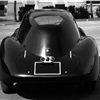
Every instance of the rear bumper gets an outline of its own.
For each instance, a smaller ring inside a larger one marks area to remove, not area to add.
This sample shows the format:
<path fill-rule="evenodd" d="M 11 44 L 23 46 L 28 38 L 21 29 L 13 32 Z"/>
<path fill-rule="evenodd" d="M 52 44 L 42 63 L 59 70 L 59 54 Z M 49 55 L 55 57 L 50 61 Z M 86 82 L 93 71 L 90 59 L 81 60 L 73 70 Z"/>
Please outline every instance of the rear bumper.
<path fill-rule="evenodd" d="M 19 74 L 21 75 L 17 75 L 9 77 L 6 81 L 6 82 L 10 82 L 15 83 L 13 82 L 20 83 L 31 83 L 36 84 L 34 83 L 38 84 L 39 82 L 39 84 L 44 83 L 79 83 L 89 81 L 95 81 L 95 79 L 91 78 L 89 74 L 80 76 L 78 75 L 72 75 L 66 76 L 62 75 L 54 76 L 37 76 L 27 75 L 23 75 Z"/>

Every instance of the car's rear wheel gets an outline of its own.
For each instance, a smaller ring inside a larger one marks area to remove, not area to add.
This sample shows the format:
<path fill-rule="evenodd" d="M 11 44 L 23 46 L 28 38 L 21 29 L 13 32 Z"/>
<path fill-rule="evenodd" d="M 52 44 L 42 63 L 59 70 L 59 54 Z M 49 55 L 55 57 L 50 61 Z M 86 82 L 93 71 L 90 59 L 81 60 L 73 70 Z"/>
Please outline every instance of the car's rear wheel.
<path fill-rule="evenodd" d="M 1 88 L 4 93 L 9 94 L 15 93 L 14 88 L 12 83 L 5 83 L 1 82 Z"/>

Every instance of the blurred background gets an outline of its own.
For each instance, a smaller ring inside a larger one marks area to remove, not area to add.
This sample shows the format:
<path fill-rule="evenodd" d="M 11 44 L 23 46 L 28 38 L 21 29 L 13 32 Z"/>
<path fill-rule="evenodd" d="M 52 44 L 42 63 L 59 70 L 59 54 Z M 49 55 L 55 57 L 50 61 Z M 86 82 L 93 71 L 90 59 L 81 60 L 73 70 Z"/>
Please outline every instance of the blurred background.
<path fill-rule="evenodd" d="M 73 14 L 76 19 L 92 18 L 100 18 L 100 0 L 0 0 L 0 17 L 2 16 L 4 17 L 5 15 L 5 18 L 11 19 L 11 18 L 15 20 L 16 21 L 21 21 L 23 16 L 25 13 L 26 12 L 30 9 L 38 9 L 53 8 L 59 8 L 63 9 L 68 10 Z"/>

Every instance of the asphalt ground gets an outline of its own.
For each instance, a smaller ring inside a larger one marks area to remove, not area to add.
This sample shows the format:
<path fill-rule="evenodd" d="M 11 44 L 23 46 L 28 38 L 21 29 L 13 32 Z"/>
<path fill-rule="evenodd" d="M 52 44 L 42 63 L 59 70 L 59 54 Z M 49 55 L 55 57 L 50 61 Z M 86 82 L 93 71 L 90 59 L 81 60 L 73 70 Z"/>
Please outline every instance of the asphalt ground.
<path fill-rule="evenodd" d="M 5 25 L 14 25 L 18 23 L 18 21 L 17 23 L 14 19 L 14 16 L 0 16 L 0 26 Z"/>
<path fill-rule="evenodd" d="M 58 86 L 57 90 L 54 93 L 53 89 L 52 91 L 42 90 L 41 92 L 37 90 L 38 93 L 37 94 L 33 93 L 34 89 L 32 89 L 33 91 L 28 90 L 28 87 L 24 87 L 24 86 L 21 87 L 19 92 L 16 94 L 4 94 L 1 89 L 1 86 L 0 89 L 0 100 L 30 100 L 28 99 L 35 100 L 100 100 L 100 77 L 99 77 L 95 91 L 92 93 L 83 92 L 73 88 L 70 89 L 66 89 L 66 91 L 60 91 Z M 96 41 L 98 45 L 99 53 L 100 55 L 100 22 L 99 18 L 98 20 L 96 19 L 97 20 L 92 19 L 94 20 L 77 20 L 78 26 L 84 29 L 84 30 L 86 34 L 87 35 L 92 36 Z M 0 16 L 0 40 L 1 42 L 3 38 L 12 34 L 13 34 L 14 30 L 19 27 L 20 23 L 19 22 L 15 22 L 14 19 L 9 19 L 9 18 L 7 19 L 6 17 L 2 19 Z"/>

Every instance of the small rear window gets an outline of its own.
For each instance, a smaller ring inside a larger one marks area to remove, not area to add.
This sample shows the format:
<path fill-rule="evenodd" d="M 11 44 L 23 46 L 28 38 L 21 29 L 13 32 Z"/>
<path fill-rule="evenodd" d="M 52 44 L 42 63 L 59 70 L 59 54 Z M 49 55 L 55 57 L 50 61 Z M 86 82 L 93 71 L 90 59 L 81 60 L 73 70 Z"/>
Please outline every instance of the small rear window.
<path fill-rule="evenodd" d="M 42 25 L 49 25 L 47 24 L 52 25 L 57 25 L 61 24 L 61 23 L 63 20 L 63 18 L 59 16 L 37 16 L 39 17 L 35 17 L 35 19 L 34 19 L 37 24 Z"/>

